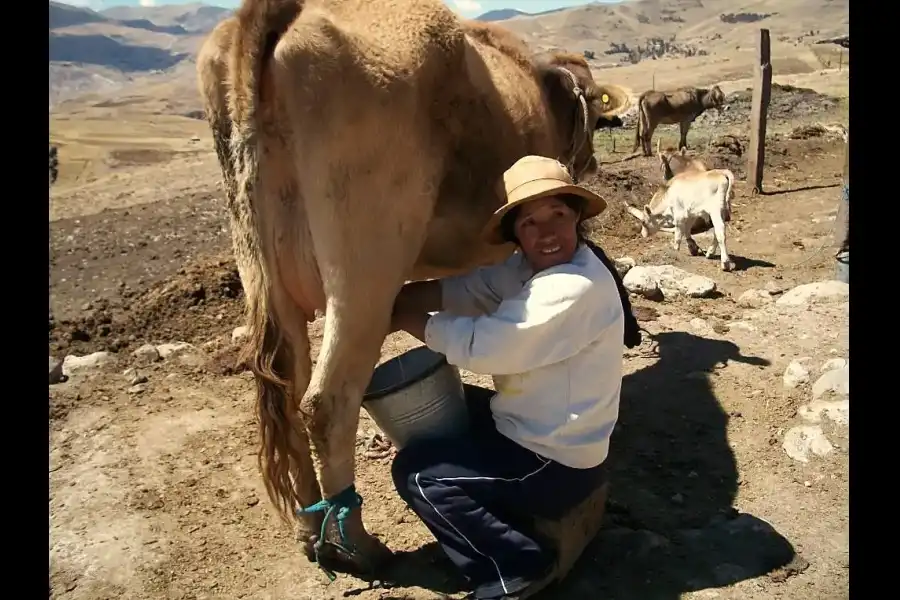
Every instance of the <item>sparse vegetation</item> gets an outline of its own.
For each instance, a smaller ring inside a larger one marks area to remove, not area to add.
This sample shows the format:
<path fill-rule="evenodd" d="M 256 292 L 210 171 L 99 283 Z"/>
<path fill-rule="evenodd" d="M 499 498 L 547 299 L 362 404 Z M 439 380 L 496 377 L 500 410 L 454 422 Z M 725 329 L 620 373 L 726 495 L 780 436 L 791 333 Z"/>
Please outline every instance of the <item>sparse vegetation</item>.
<path fill-rule="evenodd" d="M 731 24 L 748 23 L 754 23 L 768 18 L 778 13 L 766 13 L 764 14 L 740 12 L 742 13 L 735 13 L 721 14 L 720 19 L 722 22 Z"/>

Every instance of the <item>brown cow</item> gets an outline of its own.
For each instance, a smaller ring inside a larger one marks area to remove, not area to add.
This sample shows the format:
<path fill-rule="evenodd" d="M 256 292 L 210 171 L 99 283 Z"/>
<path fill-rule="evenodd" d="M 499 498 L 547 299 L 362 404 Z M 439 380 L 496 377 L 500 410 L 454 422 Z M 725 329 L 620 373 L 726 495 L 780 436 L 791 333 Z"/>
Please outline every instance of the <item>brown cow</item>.
<path fill-rule="evenodd" d="M 661 124 L 680 124 L 680 134 L 679 149 L 687 147 L 686 138 L 692 122 L 707 109 L 714 108 L 721 111 L 726 96 L 717 85 L 710 89 L 700 88 L 682 88 L 671 92 L 649 91 L 640 94 L 638 101 L 638 116 L 635 133 L 635 141 L 632 151 L 636 151 L 640 145 L 644 156 L 652 156 L 651 139 L 657 126 Z"/>
<path fill-rule="evenodd" d="M 442 277 L 503 260 L 513 251 L 513 246 L 489 247 L 480 239 L 484 225 L 502 201 L 493 185 L 513 162 L 528 153 L 560 158 L 577 179 L 597 170 L 592 141 L 595 129 L 608 125 L 629 106 L 629 95 L 623 89 L 596 84 L 583 57 L 562 52 L 534 60 L 520 39 L 493 24 L 461 21 L 441 0 L 245 0 L 234 16 L 216 26 L 197 58 L 200 87 L 225 182 L 235 254 L 246 295 L 248 342 L 243 354 L 256 379 L 261 446 L 258 459 L 268 493 L 286 520 L 299 506 L 323 511 L 297 515 L 308 558 L 340 560 L 350 567 L 373 567 L 390 552 L 364 529 L 355 484 L 355 439 L 362 399 L 388 330 L 393 301 L 404 281 Z M 307 324 L 320 309 L 325 311 L 324 337 L 318 361 L 312 370 Z M 340 553 L 316 539 L 324 517 L 335 515 L 342 527 L 329 529 L 326 537 L 343 543 Z"/>

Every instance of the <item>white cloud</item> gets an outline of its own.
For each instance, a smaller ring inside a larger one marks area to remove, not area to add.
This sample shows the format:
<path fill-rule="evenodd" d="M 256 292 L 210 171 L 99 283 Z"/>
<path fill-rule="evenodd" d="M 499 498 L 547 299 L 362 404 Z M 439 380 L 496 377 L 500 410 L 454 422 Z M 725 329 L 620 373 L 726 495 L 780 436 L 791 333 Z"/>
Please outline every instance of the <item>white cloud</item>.
<path fill-rule="evenodd" d="M 151 7 L 155 6 L 155 0 L 140 0 L 139 2 L 140 6 L 145 7 Z"/>
<path fill-rule="evenodd" d="M 474 12 L 481 11 L 482 7 L 480 3 L 474 0 L 454 0 L 454 4 L 460 11 L 467 12 Z"/>

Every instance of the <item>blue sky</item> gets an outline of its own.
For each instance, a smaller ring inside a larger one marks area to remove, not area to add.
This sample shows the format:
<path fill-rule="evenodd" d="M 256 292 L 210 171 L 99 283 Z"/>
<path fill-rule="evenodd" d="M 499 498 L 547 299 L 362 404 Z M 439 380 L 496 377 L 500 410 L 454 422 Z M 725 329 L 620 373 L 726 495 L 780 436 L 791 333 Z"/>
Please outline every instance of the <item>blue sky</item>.
<path fill-rule="evenodd" d="M 557 8 L 587 4 L 592 0 L 443 0 L 452 8 L 463 15 L 469 17 L 473 17 L 488 11 L 505 8 L 512 8 L 527 12 L 540 12 Z M 172 4 L 186 4 L 191 0 L 57 0 L 67 4 L 79 6 L 85 6 L 97 10 L 118 6 L 148 6 Z M 239 0 L 204 0 L 204 4 L 233 8 L 239 4 Z M 602 2 L 614 3 L 621 0 L 598 0 Z"/>

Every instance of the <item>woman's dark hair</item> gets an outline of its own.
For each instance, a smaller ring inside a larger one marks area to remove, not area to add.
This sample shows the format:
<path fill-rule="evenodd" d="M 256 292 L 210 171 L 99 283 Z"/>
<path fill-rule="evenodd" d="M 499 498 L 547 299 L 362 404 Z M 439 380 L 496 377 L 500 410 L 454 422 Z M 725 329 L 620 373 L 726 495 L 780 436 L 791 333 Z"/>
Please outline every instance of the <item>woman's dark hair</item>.
<path fill-rule="evenodd" d="M 624 312 L 625 320 L 623 336 L 624 345 L 628 348 L 633 348 L 641 343 L 641 332 L 630 302 L 629 295 L 617 270 L 613 261 L 606 255 L 604 251 L 587 237 L 587 229 L 584 220 L 581 220 L 576 227 L 576 234 L 579 243 L 583 243 L 589 247 L 595 255 L 609 270 L 616 284 Z M 521 204 L 511 209 L 500 221 L 501 232 L 505 240 L 519 245 L 514 229 L 515 221 L 521 208 Z M 567 195 L 562 197 L 563 202 L 578 214 L 582 214 L 585 202 L 580 197 Z"/>
<path fill-rule="evenodd" d="M 503 217 L 500 222 L 500 231 L 505 241 L 520 245 L 515 235 L 515 221 L 521 209 L 522 205 L 517 205 L 508 211 Z M 583 213 L 585 202 L 582 198 L 572 195 L 564 195 L 559 198 L 572 210 L 579 215 Z M 583 219 L 576 226 L 576 234 L 579 242 L 587 242 L 587 228 Z"/>

